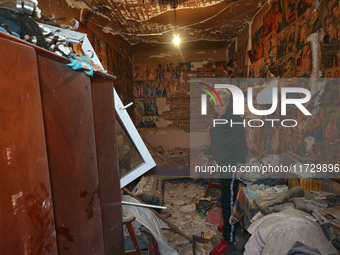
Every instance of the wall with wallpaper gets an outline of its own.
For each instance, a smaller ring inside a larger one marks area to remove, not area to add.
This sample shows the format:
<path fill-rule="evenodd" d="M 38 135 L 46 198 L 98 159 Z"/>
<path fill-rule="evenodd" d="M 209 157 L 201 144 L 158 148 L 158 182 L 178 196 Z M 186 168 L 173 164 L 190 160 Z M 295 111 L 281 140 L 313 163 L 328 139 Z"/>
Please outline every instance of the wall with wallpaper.
<path fill-rule="evenodd" d="M 193 52 L 179 52 L 173 51 L 138 53 L 133 56 L 133 96 L 135 104 L 135 116 L 134 121 L 144 137 L 152 143 L 170 147 L 189 147 L 189 77 L 235 77 L 266 78 L 272 75 L 276 77 L 289 78 L 295 77 L 300 78 L 338 78 L 340 73 L 339 12 L 339 2 L 335 0 L 325 0 L 316 2 L 312 0 L 273 0 L 270 4 L 266 4 L 250 24 L 251 28 L 246 27 L 233 44 L 227 46 L 223 49 L 209 49 Z M 340 148 L 334 139 L 340 136 L 340 121 L 337 117 L 340 102 L 339 93 L 339 83 L 329 84 L 325 81 L 322 86 L 315 87 L 311 84 L 300 83 L 300 86 L 310 89 L 313 94 L 324 93 L 324 101 L 318 107 L 312 118 L 301 118 L 301 114 L 295 108 L 289 109 L 289 116 L 299 118 L 299 126 L 295 129 L 283 129 L 278 126 L 247 130 L 250 151 L 255 155 L 267 150 L 271 153 L 280 153 L 290 151 L 300 156 L 310 155 L 315 162 L 329 162 L 338 160 Z M 336 133 L 331 136 L 326 130 L 328 125 L 335 125 Z M 314 33 L 318 38 L 311 42 L 308 36 Z M 254 84 L 242 84 L 242 90 Z M 319 48 L 314 52 L 312 42 Z M 173 139 L 166 140 L 167 135 Z M 337 118 L 334 123 L 334 113 Z M 180 140 L 175 139 L 180 136 Z"/>
<path fill-rule="evenodd" d="M 246 41 L 244 41 L 241 48 L 236 56 L 235 43 L 231 45 L 231 49 L 227 50 L 227 47 L 219 48 L 213 48 L 189 49 L 165 47 L 163 51 L 149 51 L 133 54 L 133 95 L 135 106 L 134 111 L 135 113 L 134 122 L 146 140 L 155 147 L 160 145 L 165 149 L 172 149 L 176 147 L 188 148 L 190 146 L 189 142 L 190 122 L 190 78 L 203 77 L 207 78 L 220 77 L 246 77 L 247 69 L 245 64 L 246 48 Z M 228 54 L 235 56 L 229 58 Z M 206 132 L 206 128 L 202 131 Z"/>
<path fill-rule="evenodd" d="M 132 64 L 131 59 L 124 55 L 122 55 L 113 49 L 111 45 L 106 42 L 91 30 L 82 24 L 77 31 L 87 34 L 90 41 L 103 67 L 108 73 L 117 77 L 116 82 L 114 86 L 116 90 L 124 104 L 126 104 L 132 101 Z M 133 110 L 130 108 L 128 108 L 129 115 L 133 114 Z"/>
<path fill-rule="evenodd" d="M 338 78 L 340 70 L 339 23 L 340 19 L 339 6 L 339 1 L 333 0 L 316 1 L 312 0 L 275 0 L 265 7 L 254 20 L 252 25 L 251 48 L 247 53 L 249 57 L 249 70 L 248 77 L 268 77 L 269 75 L 266 69 L 276 77 L 289 78 L 295 77 L 300 78 Z M 338 82 L 331 82 L 320 79 L 318 84 L 298 82 L 299 86 L 310 90 L 315 97 L 318 93 L 323 93 L 323 101 L 314 111 L 312 117 L 302 116 L 299 110 L 295 107 L 288 109 L 288 116 L 298 120 L 298 128 L 286 129 L 278 126 L 266 128 L 266 133 L 253 135 L 256 145 L 254 149 L 259 152 L 265 149 L 272 153 L 292 152 L 308 161 L 323 163 L 339 163 L 339 158 L 340 147 L 337 140 L 340 135 L 340 121 L 337 117 L 340 109 L 339 86 Z M 280 87 L 293 85 L 288 83 L 279 85 Z M 317 46 L 316 50 L 313 50 L 313 43 Z M 308 107 L 308 103 L 304 106 Z"/>

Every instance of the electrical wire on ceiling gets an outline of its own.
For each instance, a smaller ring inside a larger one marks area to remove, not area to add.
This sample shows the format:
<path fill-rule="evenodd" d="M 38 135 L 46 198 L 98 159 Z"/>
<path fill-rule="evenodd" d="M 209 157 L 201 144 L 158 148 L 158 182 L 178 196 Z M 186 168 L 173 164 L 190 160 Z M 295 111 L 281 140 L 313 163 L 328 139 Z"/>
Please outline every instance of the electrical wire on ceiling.
<path fill-rule="evenodd" d="M 210 17 L 198 22 L 191 24 L 187 25 L 177 28 L 177 30 L 181 30 L 182 29 L 200 24 L 202 24 L 216 17 L 226 10 L 231 7 L 239 1 L 235 1 L 237 2 L 234 2 L 228 6 L 224 8 L 216 14 Z M 162 32 L 145 34 L 121 32 L 119 31 L 114 31 L 115 34 L 118 34 L 132 36 L 159 36 L 164 34 L 167 33 L 173 32 L 173 30 L 172 29 Z M 94 23 L 89 20 L 87 20 L 88 22 L 93 23 L 93 24 L 102 28 L 106 28 L 105 27 Z M 177 5 L 176 7 L 177 9 L 178 3 L 177 0 L 174 1 L 177 2 Z M 177 11 L 176 10 L 174 7 L 175 11 Z M 142 23 L 142 21 L 139 22 Z"/>
<path fill-rule="evenodd" d="M 179 32 L 178 34 L 177 25 L 176 8 L 178 7 L 178 3 L 177 0 L 174 0 L 173 6 L 172 6 L 174 10 L 175 26 L 174 32 L 173 37 L 174 35 L 174 39 L 173 41 L 175 45 L 179 45 L 180 41 Z"/>
<path fill-rule="evenodd" d="M 175 31 L 173 32 L 177 33 L 178 32 L 177 27 L 177 22 L 176 9 L 178 6 L 178 1 L 176 0 L 171 1 L 172 3 L 172 7 L 174 10 L 175 27 Z"/>
<path fill-rule="evenodd" d="M 178 0 L 171 0 L 172 8 L 176 10 L 176 8 L 177 8 L 179 4 Z"/>

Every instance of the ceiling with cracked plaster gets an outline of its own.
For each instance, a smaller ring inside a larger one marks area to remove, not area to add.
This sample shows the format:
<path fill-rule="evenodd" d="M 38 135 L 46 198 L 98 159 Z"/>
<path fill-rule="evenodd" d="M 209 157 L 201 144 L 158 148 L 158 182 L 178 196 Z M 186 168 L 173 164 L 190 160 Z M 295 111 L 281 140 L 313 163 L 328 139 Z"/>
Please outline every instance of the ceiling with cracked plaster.
<path fill-rule="evenodd" d="M 49 1 L 43 0 L 36 0 L 42 12 L 43 18 L 67 18 L 63 20 L 57 20 L 58 25 L 70 25 L 69 22 L 73 17 L 79 20 L 84 24 L 102 31 L 114 39 L 117 45 L 126 45 L 131 47 L 137 45 L 160 45 L 172 44 L 173 34 L 178 33 L 181 38 L 181 43 L 196 43 L 205 42 L 229 45 L 248 23 L 265 3 L 265 0 L 177 0 L 177 3 L 172 0 L 60 0 Z M 16 0 L 0 0 L 0 4 L 9 2 L 14 9 Z M 176 19 L 175 17 L 174 4 L 178 5 L 176 8 Z"/>
<path fill-rule="evenodd" d="M 122 36 L 129 44 L 134 45 L 141 43 L 157 43 L 161 44 L 172 43 L 173 33 L 179 33 L 182 43 L 188 42 L 205 41 L 224 41 L 228 43 L 232 41 L 248 23 L 265 2 L 265 0 L 253 1 L 255 0 L 240 0 L 236 1 L 232 0 L 223 1 L 219 0 L 180 0 L 177 3 L 172 0 L 121 0 L 117 1 L 105 0 L 65 0 L 66 4 L 73 9 L 79 9 L 80 13 L 80 18 L 83 23 L 89 22 L 99 27 L 106 33 Z M 174 11 L 173 5 L 177 5 L 176 11 Z"/>

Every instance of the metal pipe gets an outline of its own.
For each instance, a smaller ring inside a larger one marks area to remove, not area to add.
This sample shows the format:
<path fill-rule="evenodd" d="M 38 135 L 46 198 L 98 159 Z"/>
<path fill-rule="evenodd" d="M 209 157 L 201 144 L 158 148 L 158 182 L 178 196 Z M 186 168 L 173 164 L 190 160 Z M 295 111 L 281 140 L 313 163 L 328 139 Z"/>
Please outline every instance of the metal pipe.
<path fill-rule="evenodd" d="M 167 207 L 154 205 L 146 204 L 135 203 L 133 202 L 121 201 L 122 204 L 135 206 L 146 207 L 154 208 L 159 209 L 167 209 Z"/>

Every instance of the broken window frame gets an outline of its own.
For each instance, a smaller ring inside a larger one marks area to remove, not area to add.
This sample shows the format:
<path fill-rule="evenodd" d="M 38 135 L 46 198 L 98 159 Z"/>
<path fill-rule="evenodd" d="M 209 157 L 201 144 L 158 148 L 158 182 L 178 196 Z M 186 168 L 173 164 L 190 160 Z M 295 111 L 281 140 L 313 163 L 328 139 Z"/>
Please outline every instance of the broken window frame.
<path fill-rule="evenodd" d="M 121 123 L 123 124 L 135 147 L 144 161 L 145 162 L 141 164 L 128 172 L 128 173 L 121 177 L 120 182 L 120 187 L 122 188 L 136 179 L 148 171 L 156 165 L 156 164 L 138 132 L 135 126 L 126 110 L 131 104 L 131 103 L 126 106 L 124 106 L 115 89 L 113 87 L 114 95 L 114 99 L 115 109 L 117 114 L 120 119 Z"/>

